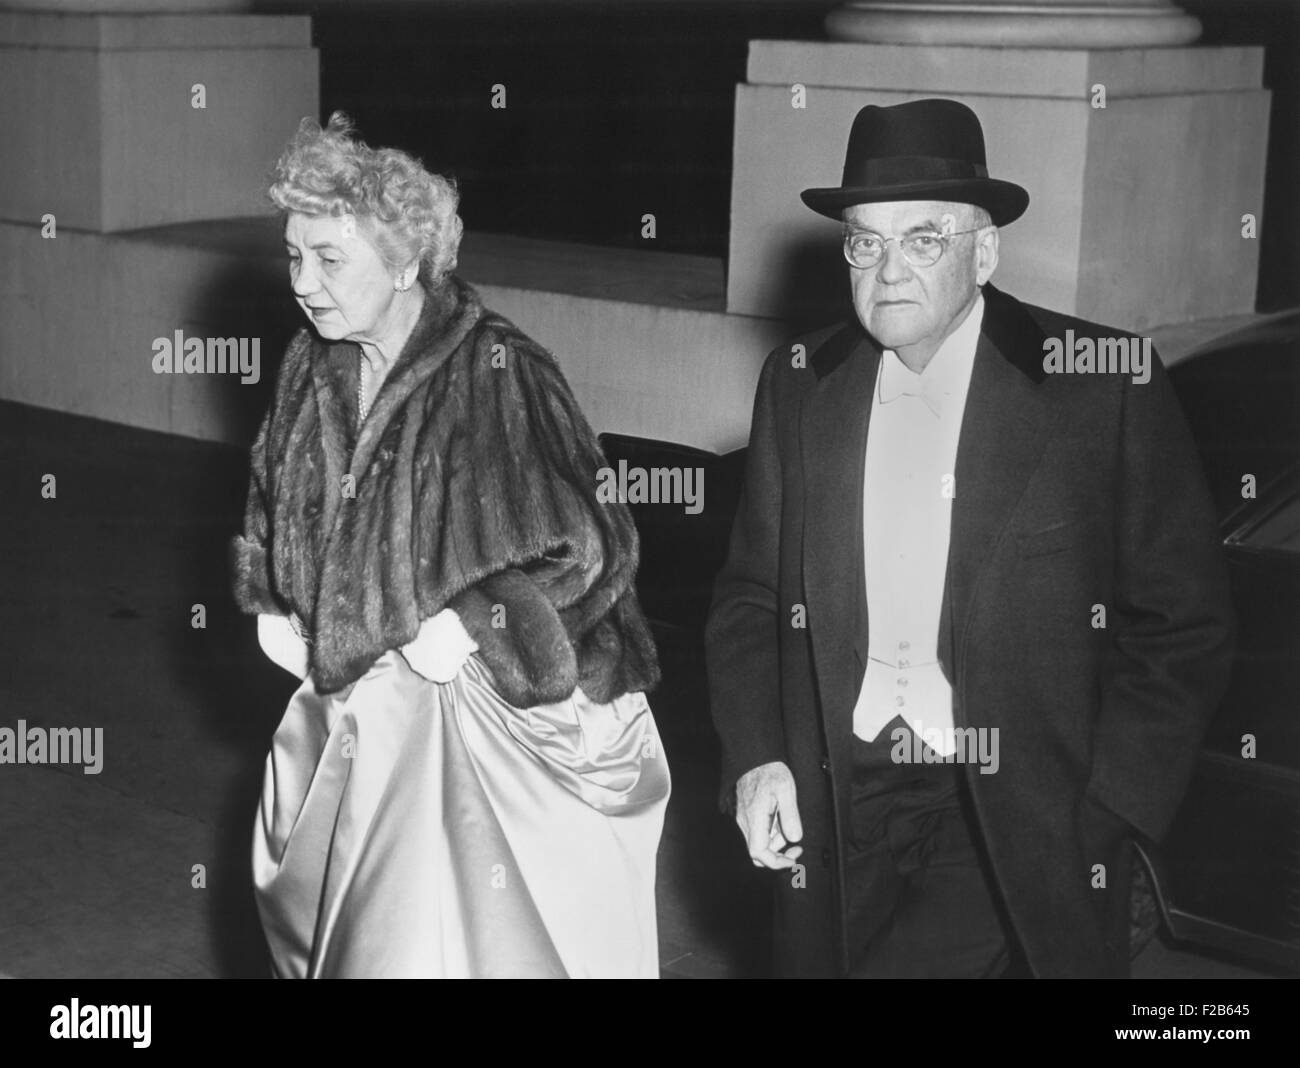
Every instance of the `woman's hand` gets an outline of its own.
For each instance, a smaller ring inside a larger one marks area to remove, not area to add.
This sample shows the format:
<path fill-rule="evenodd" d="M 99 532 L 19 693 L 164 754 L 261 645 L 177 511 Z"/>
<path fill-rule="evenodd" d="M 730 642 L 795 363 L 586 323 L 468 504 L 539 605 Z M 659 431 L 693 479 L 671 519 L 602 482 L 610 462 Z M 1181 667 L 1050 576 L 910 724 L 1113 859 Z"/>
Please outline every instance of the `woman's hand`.
<path fill-rule="evenodd" d="M 309 670 L 309 648 L 291 619 L 285 616 L 259 613 L 257 618 L 259 643 L 265 655 L 275 663 L 301 680 L 306 678 Z"/>
<path fill-rule="evenodd" d="M 451 682 L 471 655 L 478 651 L 478 645 L 465 630 L 456 612 L 448 608 L 423 621 L 415 639 L 399 649 L 413 670 L 430 681 L 443 684 Z"/>

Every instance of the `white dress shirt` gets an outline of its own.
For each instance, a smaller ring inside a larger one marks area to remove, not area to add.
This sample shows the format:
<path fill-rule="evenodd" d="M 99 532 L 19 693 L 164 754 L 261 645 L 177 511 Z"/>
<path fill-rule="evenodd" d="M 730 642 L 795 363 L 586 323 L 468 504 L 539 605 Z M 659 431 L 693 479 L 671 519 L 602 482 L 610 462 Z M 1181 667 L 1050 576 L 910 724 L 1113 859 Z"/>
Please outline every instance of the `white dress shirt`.
<path fill-rule="evenodd" d="M 952 501 L 959 489 L 954 480 L 958 440 L 985 306 L 981 294 L 961 324 L 945 339 L 920 376 L 909 370 L 892 349 L 883 351 L 873 395 L 866 450 L 864 485 L 864 551 L 869 633 L 869 659 L 854 713 L 854 734 L 869 742 L 897 715 L 933 749 L 945 755 L 955 752 L 951 687 L 938 664 L 937 647 L 948 555 Z"/>

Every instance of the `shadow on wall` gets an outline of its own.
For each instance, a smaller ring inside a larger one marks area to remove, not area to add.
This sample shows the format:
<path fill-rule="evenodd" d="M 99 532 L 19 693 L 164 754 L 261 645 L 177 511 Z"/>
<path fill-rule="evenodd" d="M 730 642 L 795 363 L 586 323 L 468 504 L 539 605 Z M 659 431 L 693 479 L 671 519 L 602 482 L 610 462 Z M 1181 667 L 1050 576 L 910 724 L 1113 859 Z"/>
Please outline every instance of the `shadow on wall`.
<path fill-rule="evenodd" d="M 206 336 L 256 338 L 260 340 L 260 377 L 256 383 L 243 384 L 232 375 L 208 401 L 212 411 L 205 419 L 222 428 L 222 439 L 249 447 L 274 394 L 275 380 L 288 342 L 307 321 L 294 300 L 287 273 L 287 261 L 281 244 L 279 219 L 258 218 L 200 224 L 206 240 L 208 227 L 216 228 L 229 254 L 222 258 L 222 266 L 197 291 L 189 306 L 182 310 L 181 319 Z"/>
<path fill-rule="evenodd" d="M 791 333 L 818 328 L 837 321 L 854 318 L 848 269 L 838 241 L 827 241 L 821 233 L 802 237 L 788 246 L 784 255 L 773 259 L 770 269 L 775 276 L 771 292 L 785 295 L 786 299 L 779 310 L 781 318 L 790 324 Z"/>

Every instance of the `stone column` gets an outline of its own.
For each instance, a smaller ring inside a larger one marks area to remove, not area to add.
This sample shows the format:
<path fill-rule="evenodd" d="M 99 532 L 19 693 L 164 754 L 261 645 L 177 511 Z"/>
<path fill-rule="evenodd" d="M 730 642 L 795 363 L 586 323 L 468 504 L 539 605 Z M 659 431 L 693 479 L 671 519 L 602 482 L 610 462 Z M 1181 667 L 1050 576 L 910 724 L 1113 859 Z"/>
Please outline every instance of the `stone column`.
<path fill-rule="evenodd" d="M 93 14 L 139 14 L 152 13 L 189 14 L 246 11 L 251 7 L 251 0 L 21 0 L 17 2 L 0 4 L 0 9 L 9 9 L 26 12 L 37 12 L 80 15 Z"/>
<path fill-rule="evenodd" d="M 227 218 L 267 211 L 262 198 L 267 167 L 302 116 L 319 114 L 319 63 L 307 17 L 246 15 L 247 0 L 20 0 L 21 9 L 0 7 L 0 142 L 5 148 L 6 166 L 0 169 L 0 219 L 37 225 L 46 214 L 55 216 L 59 228 L 108 232 L 197 220 Z"/>
<path fill-rule="evenodd" d="M 264 401 L 275 347 L 294 313 L 265 195 L 270 168 L 303 115 L 319 116 L 319 64 L 308 17 L 248 15 L 244 0 L 16 0 L 22 10 L 0 8 L 0 308 L 0 398 L 172 433 L 248 443 Z M 155 374 L 151 361 L 156 341 L 180 330 L 188 338 L 234 338 L 266 358 L 265 374 Z M 265 227 L 243 217 L 266 216 Z"/>
<path fill-rule="evenodd" d="M 1191 43 L 1200 36 L 1200 21 L 1182 12 L 1171 0 L 1091 0 L 1083 4 L 1070 0 L 1025 0 L 1012 4 L 972 0 L 866 0 L 844 4 L 826 16 L 827 35 L 836 40 L 902 44 L 1092 49 L 1177 46 Z"/>
<path fill-rule="evenodd" d="M 945 0 L 852 3 L 831 13 L 827 24 L 835 35 L 861 38 L 826 42 L 751 41 L 747 80 L 737 91 L 727 301 L 731 313 L 823 319 L 830 298 L 843 303 L 846 287 L 835 224 L 804 209 L 797 196 L 801 188 L 839 185 L 849 127 L 859 108 L 930 97 L 950 97 L 969 105 L 982 120 L 991 175 L 1023 184 L 1032 196 L 1026 216 L 1004 229 L 996 282 L 1020 298 L 1128 330 L 1254 311 L 1270 95 L 1262 86 L 1263 48 L 1178 46 L 1198 34 L 1199 25 L 1169 2 L 1093 0 L 1086 5 L 1049 0 L 1003 4 Z"/>

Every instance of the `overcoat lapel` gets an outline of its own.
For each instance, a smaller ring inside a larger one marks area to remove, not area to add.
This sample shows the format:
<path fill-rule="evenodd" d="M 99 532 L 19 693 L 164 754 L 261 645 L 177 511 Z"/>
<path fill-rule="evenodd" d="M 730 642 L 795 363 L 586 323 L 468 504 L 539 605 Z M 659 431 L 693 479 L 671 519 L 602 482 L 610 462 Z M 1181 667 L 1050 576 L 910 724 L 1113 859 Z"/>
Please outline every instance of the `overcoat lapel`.
<path fill-rule="evenodd" d="M 950 682 L 958 678 L 963 635 L 989 559 L 1015 511 L 1028 482 L 1043 457 L 1053 424 L 1049 406 L 1039 386 L 1045 376 L 1042 364 L 1044 334 L 1020 303 L 988 285 L 984 287 L 985 311 L 962 422 L 956 459 L 947 574 L 939 639 L 939 659 Z M 959 725 L 965 722 L 964 709 L 954 708 Z"/>
<path fill-rule="evenodd" d="M 815 353 L 809 364 L 818 381 L 806 398 L 801 415 L 801 459 L 804 488 L 803 515 L 803 572 L 807 617 L 827 739 L 833 758 L 840 749 L 835 740 L 848 740 L 857 688 L 866 659 L 866 616 L 862 528 L 864 463 L 872 394 L 881 352 L 855 322 L 833 335 Z"/>

